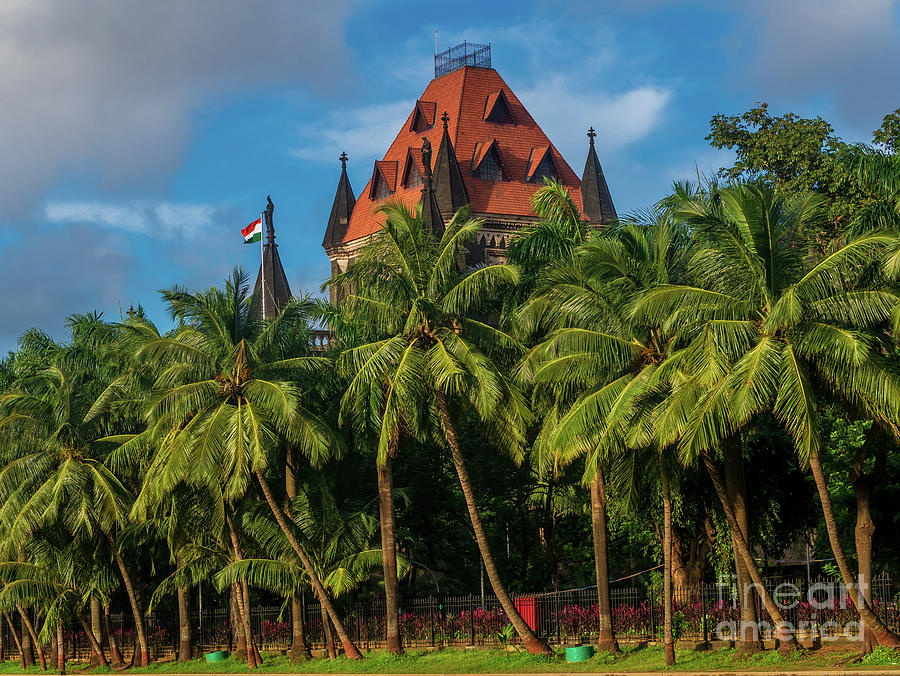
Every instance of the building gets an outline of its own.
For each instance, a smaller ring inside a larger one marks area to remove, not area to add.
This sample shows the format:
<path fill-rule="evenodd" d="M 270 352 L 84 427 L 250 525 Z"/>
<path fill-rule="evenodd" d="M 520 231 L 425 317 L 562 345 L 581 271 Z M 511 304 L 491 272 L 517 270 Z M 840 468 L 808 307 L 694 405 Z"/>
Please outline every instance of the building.
<path fill-rule="evenodd" d="M 347 269 L 361 247 L 381 228 L 383 216 L 376 211 L 380 202 L 387 199 L 399 200 L 411 208 L 425 197 L 424 218 L 440 229 L 462 205 L 470 205 L 473 216 L 484 220 L 484 225 L 474 245 L 469 245 L 468 264 L 489 263 L 503 259 L 511 236 L 524 225 L 538 221 L 531 208 L 531 198 L 549 176 L 566 185 L 575 202 L 592 224 L 605 225 L 618 219 L 594 145 L 594 129 L 588 130 L 589 148 L 584 171 L 580 179 L 496 70 L 491 67 L 490 46 L 465 43 L 435 56 L 435 76 L 418 99 L 383 158 L 374 162 L 370 178 L 357 199 L 347 176 L 347 153 L 340 154 L 341 172 L 323 243 L 333 274 Z"/>

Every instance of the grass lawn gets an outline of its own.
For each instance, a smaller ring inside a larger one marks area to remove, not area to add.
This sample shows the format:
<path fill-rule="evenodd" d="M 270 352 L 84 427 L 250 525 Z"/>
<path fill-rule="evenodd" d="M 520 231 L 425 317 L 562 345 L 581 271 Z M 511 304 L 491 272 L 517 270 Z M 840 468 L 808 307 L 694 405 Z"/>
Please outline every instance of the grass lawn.
<path fill-rule="evenodd" d="M 259 671 L 265 673 L 489 673 L 508 672 L 642 672 L 663 670 L 664 658 L 662 647 L 651 646 L 640 648 L 625 648 L 622 655 L 615 656 L 605 653 L 585 662 L 568 664 L 562 658 L 550 659 L 519 653 L 506 654 L 498 650 L 466 650 L 450 649 L 426 652 L 410 651 L 405 656 L 397 658 L 385 653 L 372 653 L 361 661 L 316 659 L 294 665 L 283 655 L 266 654 Z M 783 656 L 773 651 L 759 653 L 748 660 L 740 661 L 734 649 L 722 649 L 707 651 L 678 650 L 677 665 L 672 671 L 691 673 L 699 671 L 781 671 L 790 672 L 835 669 L 864 671 L 892 667 L 900 671 L 900 653 L 880 648 L 861 661 L 853 661 L 857 653 L 844 648 L 835 647 Z M 204 660 L 195 660 L 189 663 L 155 663 L 146 668 L 132 668 L 129 673 L 247 673 L 246 663 L 233 659 L 218 663 L 208 663 Z M 1 673 L 23 673 L 15 661 L 0 663 Z M 69 663 L 69 673 L 79 673 L 81 665 Z M 105 669 L 93 669 L 90 674 L 110 673 Z M 36 667 L 27 673 L 40 673 Z"/>

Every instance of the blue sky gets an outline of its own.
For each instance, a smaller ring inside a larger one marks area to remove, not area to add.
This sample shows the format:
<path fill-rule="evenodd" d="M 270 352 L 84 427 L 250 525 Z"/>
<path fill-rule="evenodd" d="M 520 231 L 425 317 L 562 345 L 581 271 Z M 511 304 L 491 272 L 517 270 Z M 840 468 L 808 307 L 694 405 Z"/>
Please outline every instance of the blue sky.
<path fill-rule="evenodd" d="M 317 292 L 329 269 L 321 242 L 339 172 L 338 155 L 346 149 L 353 188 L 359 190 L 433 74 L 435 29 L 440 50 L 463 40 L 492 43 L 494 65 L 577 172 L 584 166 L 587 126 L 594 125 L 601 160 L 619 213 L 652 204 L 674 180 L 730 164 L 729 153 L 711 149 L 704 140 L 713 113 L 739 113 L 762 100 L 774 111 L 825 117 L 845 139 L 868 141 L 884 114 L 900 106 L 900 4 L 895 0 L 737 0 L 728 3 L 633 0 L 629 2 L 351 2 L 201 0 L 107 1 L 6 0 L 0 7 L 0 277 L 6 291 L 0 302 L 0 349 L 13 348 L 17 336 L 32 325 L 61 337 L 66 314 L 99 310 L 112 320 L 131 304 L 143 303 L 155 321 L 168 324 L 156 290 L 178 283 L 197 289 L 221 281 L 236 263 L 256 271 L 258 249 L 242 246 L 238 230 L 256 217 L 271 193 L 280 252 L 294 293 Z"/>

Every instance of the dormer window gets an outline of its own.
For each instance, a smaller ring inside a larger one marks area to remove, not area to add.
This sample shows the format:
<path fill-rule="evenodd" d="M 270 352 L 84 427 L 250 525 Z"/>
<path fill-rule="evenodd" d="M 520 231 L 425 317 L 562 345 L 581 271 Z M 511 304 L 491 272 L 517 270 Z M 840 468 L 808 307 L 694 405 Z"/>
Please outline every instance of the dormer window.
<path fill-rule="evenodd" d="M 497 124 L 510 124 L 515 122 L 510 107 L 509 102 L 503 90 L 489 96 L 486 101 L 483 118 L 485 121 Z"/>
<path fill-rule="evenodd" d="M 379 172 L 376 179 L 375 194 L 375 200 L 381 200 L 386 198 L 392 193 L 389 186 Z"/>
<path fill-rule="evenodd" d="M 379 200 L 384 199 L 394 193 L 396 188 L 398 170 L 396 161 L 376 161 L 369 194 L 370 199 Z"/>
<path fill-rule="evenodd" d="M 436 102 L 429 101 L 417 100 L 410 126 L 410 131 L 418 134 L 426 131 L 432 128 L 435 120 L 436 106 Z"/>
<path fill-rule="evenodd" d="M 424 167 L 422 163 L 422 157 L 421 150 L 417 148 L 409 148 L 401 180 L 401 185 L 406 189 L 422 186 L 424 182 L 423 177 Z"/>
<path fill-rule="evenodd" d="M 532 149 L 529 159 L 525 180 L 535 183 L 542 184 L 548 179 L 557 179 L 558 176 L 550 145 L 546 146 Z"/>
<path fill-rule="evenodd" d="M 484 158 L 474 173 L 475 177 L 487 180 L 498 181 L 502 180 L 502 173 L 499 161 L 493 149 Z"/>
<path fill-rule="evenodd" d="M 488 144 L 476 144 L 471 173 L 474 177 L 492 181 L 499 181 L 503 180 L 503 164 L 495 140 Z"/>

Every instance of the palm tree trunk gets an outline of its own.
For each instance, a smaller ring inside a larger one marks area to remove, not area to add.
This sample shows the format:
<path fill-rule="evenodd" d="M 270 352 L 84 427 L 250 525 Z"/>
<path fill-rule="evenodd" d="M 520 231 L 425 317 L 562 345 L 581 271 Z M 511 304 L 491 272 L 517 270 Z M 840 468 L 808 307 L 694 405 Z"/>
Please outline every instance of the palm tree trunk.
<path fill-rule="evenodd" d="M 747 567 L 737 549 L 734 532 L 732 534 L 732 545 L 735 563 L 736 578 L 739 595 L 740 618 L 738 652 L 744 658 L 762 649 L 761 637 L 758 630 L 758 620 L 752 590 L 752 582 Z M 746 488 L 741 441 L 739 437 L 733 436 L 722 443 L 724 474 L 726 488 L 741 534 L 749 543 L 749 522 L 746 501 Z"/>
<path fill-rule="evenodd" d="M 675 666 L 675 652 L 672 615 L 673 607 L 672 584 L 672 508 L 669 481 L 663 458 L 660 456 L 660 477 L 663 502 L 663 514 L 664 518 L 663 541 L 664 575 L 663 573 L 664 636 L 665 662 L 667 667 Z"/>
<path fill-rule="evenodd" d="M 605 482 L 602 469 L 598 467 L 590 486 L 591 515 L 594 553 L 595 574 L 598 600 L 598 618 L 599 622 L 598 643 L 598 650 L 618 653 L 619 649 L 612 623 L 608 566 L 608 548 Z"/>
<path fill-rule="evenodd" d="M 231 646 L 235 646 L 234 653 L 239 657 L 246 658 L 247 652 L 247 638 L 245 632 L 243 621 L 243 616 L 240 610 L 241 603 L 239 599 L 239 588 L 237 584 L 233 584 L 230 589 L 229 602 L 231 637 Z"/>
<path fill-rule="evenodd" d="M 305 634 L 305 624 L 301 599 L 295 595 L 291 597 L 292 636 L 291 645 L 291 662 L 298 663 L 304 659 L 309 660 L 312 656 Z M 285 479 L 285 492 L 289 501 L 296 497 L 297 493 L 294 453 L 292 448 L 288 448 L 286 452 Z M 285 510 L 288 516 L 291 517 L 290 502 L 288 502 Z"/>
<path fill-rule="evenodd" d="M 98 644 L 101 648 L 101 653 L 105 642 L 103 636 L 102 617 L 102 608 L 99 598 L 93 593 L 90 600 L 90 624 L 91 630 Z"/>
<path fill-rule="evenodd" d="M 269 485 L 261 471 L 257 470 L 255 474 L 271 510 L 282 531 L 300 560 L 309 577 L 318 600 L 331 619 L 343 647 L 345 656 L 350 659 L 361 659 L 362 655 L 351 639 L 333 606 L 324 587 L 314 569 L 305 551 L 289 526 L 283 511 L 276 501 Z"/>
<path fill-rule="evenodd" d="M 824 517 L 826 528 L 833 553 L 845 585 L 859 613 L 861 621 L 870 628 L 879 644 L 885 646 L 893 648 L 900 648 L 900 638 L 890 630 L 876 613 L 872 610 L 853 577 L 841 544 L 826 481 L 817 450 L 810 454 L 809 462 L 819 495 Z"/>
<path fill-rule="evenodd" d="M 751 553 L 746 539 L 741 530 L 729 499 L 725 485 L 708 453 L 704 451 L 700 455 L 720 501 L 733 536 L 733 542 L 744 561 L 745 565 L 757 592 L 760 596 L 767 611 L 775 626 L 776 636 L 780 644 L 779 649 L 784 651 L 796 649 L 798 644 L 792 628 L 785 620 L 781 611 L 766 589 Z"/>
<path fill-rule="evenodd" d="M 178 648 L 177 661 L 182 662 L 186 662 L 192 660 L 192 639 L 191 630 L 189 589 L 180 585 L 176 591 L 177 599 L 179 630 L 179 644 Z M 179 568 L 184 564 L 181 555 L 176 555 L 176 564 Z"/>
<path fill-rule="evenodd" d="M 395 539 L 395 526 L 391 461 L 391 447 L 383 465 L 377 465 L 380 526 L 386 605 L 386 651 L 398 655 L 403 652 L 400 632 L 399 613 L 399 591 Z M 391 446 L 395 448 L 396 440 L 392 440 Z"/>
<path fill-rule="evenodd" d="M 323 640 L 330 660 L 336 659 L 337 655 L 336 649 L 331 628 L 331 624 L 329 616 L 324 606 L 320 606 L 323 628 Z"/>
<path fill-rule="evenodd" d="M 292 640 L 290 650 L 291 654 L 290 658 L 292 663 L 298 663 L 304 660 L 308 660 L 312 659 L 310 648 L 306 639 L 302 604 L 300 598 L 293 596 L 291 600 L 292 634 Z"/>
<path fill-rule="evenodd" d="M 22 628 L 21 633 L 21 638 L 24 661 L 26 666 L 33 666 L 35 663 L 32 639 L 30 634 L 26 629 L 27 612 L 19 608 L 20 623 Z M 20 561 L 24 561 L 24 557 L 20 555 Z"/>
<path fill-rule="evenodd" d="M 66 672 L 65 667 L 66 660 L 65 656 L 63 627 L 61 622 L 57 621 L 56 631 L 57 643 L 57 670 L 60 675 L 65 675 Z"/>
<path fill-rule="evenodd" d="M 54 631 L 51 636 L 50 657 L 50 665 L 54 670 L 57 669 L 57 647 L 58 645 L 56 632 Z"/>
<path fill-rule="evenodd" d="M 124 659 L 119 648 L 115 635 L 111 625 L 109 605 L 104 605 L 103 610 L 105 628 L 109 643 L 110 649 L 110 662 L 113 667 L 117 667 L 124 664 Z"/>
<path fill-rule="evenodd" d="M 7 622 L 13 637 L 14 642 L 19 652 L 20 658 L 20 665 L 23 670 L 26 668 L 24 657 L 24 653 L 22 649 L 22 643 L 18 632 L 9 613 L 4 611 L 3 614 Z"/>
<path fill-rule="evenodd" d="M 459 444 L 447 401 L 443 392 L 435 390 L 447 442 L 450 448 L 460 485 L 465 499 L 476 540 L 491 586 L 509 620 L 527 650 L 531 653 L 553 655 L 551 648 L 542 640 L 536 636 L 517 611 L 500 578 L 489 546 L 486 533 L 477 506 L 471 482 Z"/>
<path fill-rule="evenodd" d="M 148 666 L 150 662 L 149 650 L 143 623 L 143 616 L 131 576 L 128 571 L 123 558 L 115 540 L 111 533 L 104 531 L 105 535 L 113 553 L 128 596 L 135 624 L 135 632 L 140 652 L 141 666 Z"/>
<path fill-rule="evenodd" d="M 849 476 L 854 489 L 856 501 L 857 518 L 854 532 L 860 583 L 865 601 L 872 607 L 872 551 L 875 526 L 871 514 L 871 481 L 864 469 L 865 462 L 880 435 L 874 422 L 865 442 L 858 452 Z M 877 645 L 874 633 L 863 621 L 862 625 L 863 639 L 863 652 L 868 655 Z"/>
<path fill-rule="evenodd" d="M 40 669 L 45 672 L 47 668 L 45 653 L 26 611 L 18 604 L 15 605 L 21 617 L 23 626 L 27 632 L 31 642 L 35 646 L 39 659 Z M 23 632 L 23 639 L 25 635 Z"/>
<path fill-rule="evenodd" d="M 252 632 L 252 607 L 250 602 L 249 587 L 247 580 L 242 580 L 241 585 L 241 589 L 243 596 L 248 619 L 251 625 L 251 632 L 249 637 L 250 641 L 250 648 L 252 649 L 256 665 L 258 666 L 262 664 L 262 657 L 258 647 L 258 644 Z"/>
<path fill-rule="evenodd" d="M 245 596 L 244 589 L 242 584 L 236 584 L 235 588 L 238 604 L 238 608 L 246 644 L 246 649 L 248 668 L 253 669 L 257 666 L 255 652 L 253 649 L 251 628 L 249 612 L 249 597 Z M 242 557 L 241 550 L 236 531 L 231 517 L 226 510 L 225 516 L 230 535 L 235 561 L 241 561 Z"/>
<path fill-rule="evenodd" d="M 80 623 L 89 641 L 93 655 L 91 660 L 92 664 L 95 660 L 98 664 L 105 667 L 110 666 L 103 652 L 103 650 L 100 644 L 97 640 L 91 627 L 83 616 L 79 611 L 78 618 Z"/>

